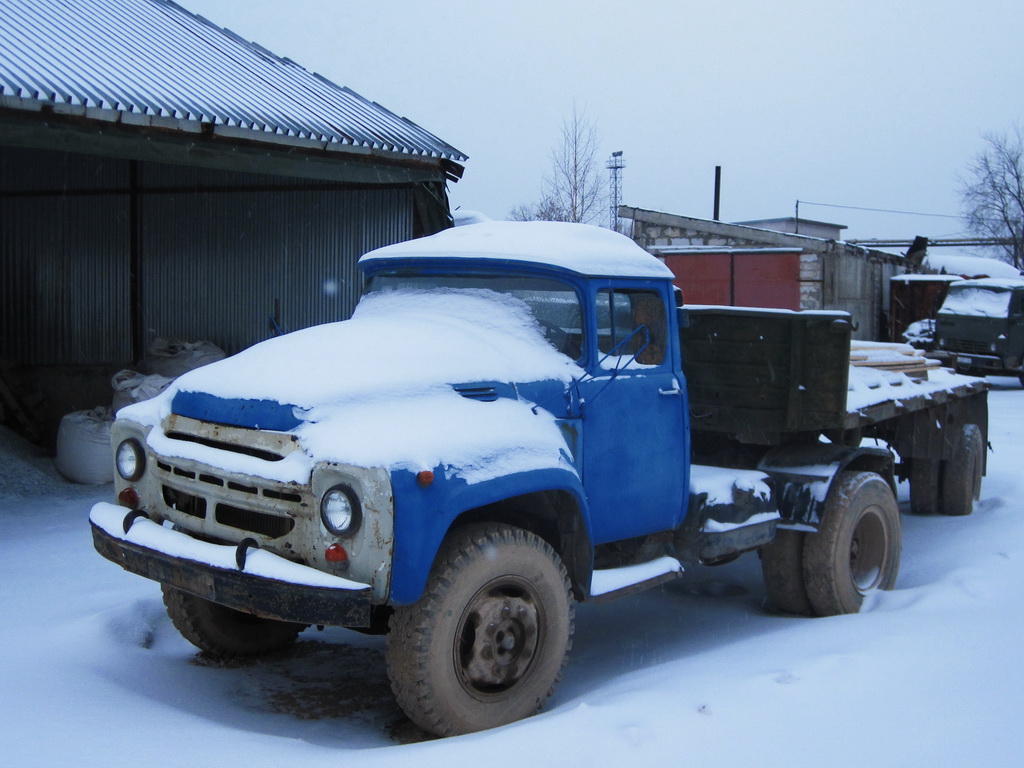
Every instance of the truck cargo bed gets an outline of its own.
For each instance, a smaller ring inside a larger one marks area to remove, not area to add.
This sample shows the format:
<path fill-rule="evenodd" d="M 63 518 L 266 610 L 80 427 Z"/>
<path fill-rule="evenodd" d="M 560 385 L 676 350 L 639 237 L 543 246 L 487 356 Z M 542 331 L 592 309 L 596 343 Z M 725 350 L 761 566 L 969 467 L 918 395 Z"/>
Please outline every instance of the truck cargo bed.
<path fill-rule="evenodd" d="M 746 441 L 767 444 L 782 442 L 795 433 L 823 433 L 856 430 L 986 391 L 986 383 L 942 371 L 933 374 L 934 381 L 914 382 L 901 375 L 871 370 L 851 379 L 850 357 L 851 327 L 848 313 L 700 306 L 681 308 L 680 337 L 683 366 L 689 393 L 693 430 L 729 434 Z"/>
<path fill-rule="evenodd" d="M 817 431 L 836 428 L 846 422 L 851 328 L 849 315 L 841 312 L 811 312 L 702 306 L 681 308 L 680 329 L 683 369 L 686 376 L 695 430 L 735 433 L 776 433 Z"/>

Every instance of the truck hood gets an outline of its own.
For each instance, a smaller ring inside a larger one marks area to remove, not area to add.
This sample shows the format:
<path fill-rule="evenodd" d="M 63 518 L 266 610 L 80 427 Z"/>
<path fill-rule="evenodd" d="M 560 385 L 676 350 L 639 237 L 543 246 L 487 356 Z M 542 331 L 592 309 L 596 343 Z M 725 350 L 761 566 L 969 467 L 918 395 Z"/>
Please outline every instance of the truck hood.
<path fill-rule="evenodd" d="M 223 361 L 190 372 L 176 381 L 175 393 L 198 393 L 226 400 L 280 403 L 308 412 L 319 407 L 359 401 L 396 399 L 468 382 L 524 382 L 555 379 L 568 382 L 583 371 L 548 344 L 524 302 L 489 291 L 438 291 L 398 291 L 369 295 L 360 302 L 351 320 L 318 326 L 263 342 Z"/>
<path fill-rule="evenodd" d="M 489 291 L 397 291 L 364 297 L 351 320 L 311 328 L 266 341 L 232 357 L 185 374 L 159 399 L 127 408 L 119 415 L 155 426 L 171 412 L 224 424 L 296 433 L 309 460 L 374 466 L 434 469 L 442 465 L 471 481 L 510 471 L 565 466 L 569 461 L 557 422 L 551 414 L 517 398 L 513 382 L 551 381 L 553 394 L 584 372 L 549 344 L 524 303 Z M 174 446 L 177 454 L 196 452 L 192 458 L 223 464 L 207 447 L 188 444 Z M 157 427 L 149 440 L 155 449 L 166 453 L 171 444 Z M 284 480 L 299 480 L 309 469 L 292 460 Z M 482 398 L 458 384 L 489 382 Z M 266 476 L 285 471 L 283 467 L 254 472 Z"/>

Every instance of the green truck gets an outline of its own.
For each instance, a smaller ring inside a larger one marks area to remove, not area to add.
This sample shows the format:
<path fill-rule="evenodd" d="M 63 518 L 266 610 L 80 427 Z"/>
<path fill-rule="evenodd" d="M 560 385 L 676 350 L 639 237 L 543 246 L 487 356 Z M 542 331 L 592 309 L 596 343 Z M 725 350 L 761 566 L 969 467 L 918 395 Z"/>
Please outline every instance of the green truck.
<path fill-rule="evenodd" d="M 1002 278 L 991 279 L 964 280 L 950 285 L 948 294 L 937 315 L 935 333 L 936 350 L 949 356 L 949 363 L 959 372 L 981 375 L 1005 375 L 1018 376 L 1024 385 L 1024 279 Z"/>

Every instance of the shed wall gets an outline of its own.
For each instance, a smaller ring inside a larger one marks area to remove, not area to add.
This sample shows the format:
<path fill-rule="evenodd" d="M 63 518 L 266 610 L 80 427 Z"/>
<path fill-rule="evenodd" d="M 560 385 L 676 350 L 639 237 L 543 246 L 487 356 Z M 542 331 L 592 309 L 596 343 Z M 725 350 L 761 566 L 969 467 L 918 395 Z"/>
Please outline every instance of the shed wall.
<path fill-rule="evenodd" d="M 46 364 L 60 361 L 72 364 L 129 360 L 130 308 L 124 299 L 128 294 L 129 264 L 127 169 L 123 161 L 97 160 L 87 164 L 63 153 L 44 153 L 0 148 L 0 328 L 0 357 L 24 364 Z"/>
<path fill-rule="evenodd" d="M 355 261 L 367 250 L 413 236 L 413 191 L 407 187 L 374 188 L 319 184 L 303 180 L 20 148 L 0 148 L 0 357 L 25 365 L 129 365 L 138 349 L 132 333 L 132 273 L 135 269 L 143 345 L 160 336 L 189 340 L 208 339 L 232 353 L 272 335 L 272 315 L 286 331 L 350 316 L 360 290 Z"/>

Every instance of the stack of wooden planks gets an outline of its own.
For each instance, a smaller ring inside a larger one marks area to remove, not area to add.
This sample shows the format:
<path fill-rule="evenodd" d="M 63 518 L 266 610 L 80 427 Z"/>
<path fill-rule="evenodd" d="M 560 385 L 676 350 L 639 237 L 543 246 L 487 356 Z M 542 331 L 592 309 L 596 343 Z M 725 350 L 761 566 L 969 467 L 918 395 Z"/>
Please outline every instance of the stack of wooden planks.
<path fill-rule="evenodd" d="M 923 351 L 915 348 L 908 344 L 893 342 L 876 342 L 853 340 L 851 344 L 850 361 L 851 365 L 904 373 L 910 378 L 924 380 L 928 378 L 928 371 L 941 367 L 940 361 L 925 357 Z"/>

